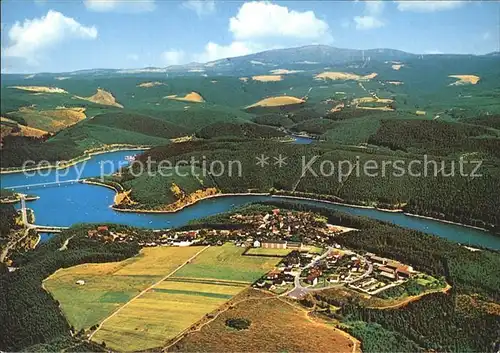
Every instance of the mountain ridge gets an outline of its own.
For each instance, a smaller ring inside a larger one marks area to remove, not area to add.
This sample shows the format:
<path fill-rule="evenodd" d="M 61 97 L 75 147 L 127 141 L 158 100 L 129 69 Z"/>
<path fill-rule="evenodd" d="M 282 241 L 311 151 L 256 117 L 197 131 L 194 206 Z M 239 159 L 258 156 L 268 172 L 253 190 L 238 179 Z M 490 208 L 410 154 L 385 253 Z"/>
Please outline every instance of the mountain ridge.
<path fill-rule="evenodd" d="M 450 53 L 432 54 L 417 54 L 395 49 L 388 48 L 356 49 L 342 48 L 325 45 L 305 45 L 305 46 L 266 50 L 261 52 L 234 57 L 223 58 L 202 63 L 194 62 L 184 64 L 165 66 L 152 66 L 132 68 L 101 68 L 81 69 L 72 71 L 60 72 L 7 73 L 1 75 L 42 75 L 61 74 L 76 75 L 93 73 L 98 74 L 107 74 L 111 73 L 124 74 L 151 73 L 164 73 L 194 70 L 202 70 L 208 72 L 218 72 L 239 71 L 260 65 L 274 67 L 281 65 L 322 65 L 339 64 L 360 61 L 377 61 L 404 60 L 419 57 L 436 57 L 451 56 L 455 57 L 480 56 L 488 57 L 500 55 L 499 51 L 479 55 L 473 54 L 454 54 Z"/>

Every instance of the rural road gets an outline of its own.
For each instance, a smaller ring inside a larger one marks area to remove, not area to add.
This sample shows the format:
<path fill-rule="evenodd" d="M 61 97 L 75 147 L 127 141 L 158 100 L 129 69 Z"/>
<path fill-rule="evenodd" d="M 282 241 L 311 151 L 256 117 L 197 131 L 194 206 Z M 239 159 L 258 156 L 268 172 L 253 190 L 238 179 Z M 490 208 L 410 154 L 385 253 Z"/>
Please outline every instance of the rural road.
<path fill-rule="evenodd" d="M 134 297 L 129 301 L 115 311 L 109 316 L 102 321 L 98 326 L 96 330 L 89 336 L 88 340 L 91 341 L 93 336 L 98 332 L 105 322 L 109 320 L 134 301 L 150 290 L 160 283 L 167 279 L 173 275 L 183 267 L 194 259 L 203 252 L 211 246 L 208 245 L 202 249 L 178 267 L 168 274 L 147 288 L 142 291 Z"/>

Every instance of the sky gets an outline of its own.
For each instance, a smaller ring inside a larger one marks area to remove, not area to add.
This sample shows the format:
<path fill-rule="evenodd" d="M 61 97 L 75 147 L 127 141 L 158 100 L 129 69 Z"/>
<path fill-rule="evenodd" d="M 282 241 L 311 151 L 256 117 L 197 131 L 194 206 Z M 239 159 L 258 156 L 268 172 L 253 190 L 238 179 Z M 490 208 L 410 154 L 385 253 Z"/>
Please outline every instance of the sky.
<path fill-rule="evenodd" d="M 447 53 L 461 53 L 482 54 L 500 50 L 500 1 L 417 1 L 411 0 L 387 1 L 232 1 L 194 0 L 181 1 L 157 0 L 2 0 L 1 5 L 1 69 L 3 73 L 60 72 L 96 68 L 120 68 L 161 67 L 192 62 L 206 62 L 223 58 L 244 55 L 264 50 L 314 44 L 325 44 L 337 47 L 358 49 L 389 48 L 422 54 Z"/>

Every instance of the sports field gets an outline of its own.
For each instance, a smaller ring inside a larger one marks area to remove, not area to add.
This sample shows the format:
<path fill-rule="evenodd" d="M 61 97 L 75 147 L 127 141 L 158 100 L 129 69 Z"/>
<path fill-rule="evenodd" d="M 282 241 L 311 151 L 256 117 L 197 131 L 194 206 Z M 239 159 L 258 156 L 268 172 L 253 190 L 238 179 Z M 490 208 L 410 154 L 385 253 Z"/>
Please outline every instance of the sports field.
<path fill-rule="evenodd" d="M 43 285 L 61 305 L 62 310 L 69 322 L 76 329 L 87 328 L 98 323 L 136 295 L 168 274 L 199 251 L 201 247 L 174 248 L 170 247 L 144 248 L 138 256 L 120 262 L 96 264 L 86 264 L 60 270 L 55 273 L 44 281 Z M 80 279 L 86 283 L 82 286 L 75 283 Z"/>

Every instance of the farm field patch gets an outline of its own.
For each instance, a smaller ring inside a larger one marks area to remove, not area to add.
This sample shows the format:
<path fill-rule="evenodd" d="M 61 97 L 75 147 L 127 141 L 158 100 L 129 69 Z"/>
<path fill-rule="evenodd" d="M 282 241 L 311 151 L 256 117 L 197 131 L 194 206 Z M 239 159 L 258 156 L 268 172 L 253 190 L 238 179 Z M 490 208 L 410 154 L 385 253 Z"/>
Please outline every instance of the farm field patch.
<path fill-rule="evenodd" d="M 252 283 L 275 266 L 279 260 L 279 258 L 242 256 L 244 248 L 238 247 L 228 243 L 218 247 L 212 247 L 206 250 L 190 263 L 175 273 L 174 277 L 189 277 L 240 281 Z"/>
<path fill-rule="evenodd" d="M 105 342 L 108 347 L 129 351 L 160 347 L 209 313 L 213 311 L 244 289 L 246 287 L 224 285 L 181 282 L 169 280 L 163 282 L 137 299 L 104 324 L 100 331 L 92 338 L 97 342 Z"/>
<path fill-rule="evenodd" d="M 166 247 L 144 248 L 138 256 L 120 262 L 96 264 L 85 264 L 58 271 L 44 281 L 44 286 L 61 305 L 62 310 L 68 320 L 76 329 L 87 328 L 99 322 L 143 290 L 157 281 L 172 271 L 201 249 L 197 247 L 175 248 Z M 85 284 L 80 286 L 75 283 L 79 280 L 83 280 Z"/>

